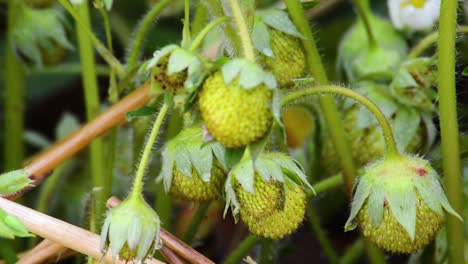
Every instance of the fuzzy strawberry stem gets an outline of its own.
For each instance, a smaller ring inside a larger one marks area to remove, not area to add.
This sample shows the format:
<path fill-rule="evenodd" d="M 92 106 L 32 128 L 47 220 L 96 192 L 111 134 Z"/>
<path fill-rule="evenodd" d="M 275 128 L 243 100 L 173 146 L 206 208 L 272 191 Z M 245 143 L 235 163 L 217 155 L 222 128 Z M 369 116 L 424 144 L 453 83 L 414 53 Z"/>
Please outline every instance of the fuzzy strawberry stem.
<path fill-rule="evenodd" d="M 450 203 L 457 212 L 463 212 L 463 198 L 462 183 L 461 166 L 459 144 L 459 134 L 457 113 L 456 88 L 455 58 L 456 54 L 455 46 L 456 38 L 457 8 L 458 0 L 442 0 L 440 9 L 439 36 L 438 47 L 437 54 L 438 52 L 439 102 L 440 123 L 444 178 L 447 197 Z M 448 263 L 456 263 L 464 260 L 464 224 L 455 216 L 451 214 L 447 214 L 447 235 L 448 253 Z"/>
<path fill-rule="evenodd" d="M 181 46 L 184 48 L 188 48 L 191 42 L 190 23 L 190 0 L 184 0 L 184 11 L 183 30 L 182 42 Z"/>
<path fill-rule="evenodd" d="M 332 94 L 341 95 L 355 100 L 365 106 L 369 110 L 370 110 L 377 119 L 382 129 L 384 135 L 384 139 L 386 144 L 386 158 L 397 158 L 401 156 L 397 148 L 393 134 L 392 129 L 388 121 L 383 113 L 378 106 L 366 97 L 350 89 L 331 85 L 326 86 L 318 86 L 311 88 L 300 90 L 292 93 L 284 97 L 281 102 L 282 106 L 290 103 L 305 96 L 317 94 Z"/>
<path fill-rule="evenodd" d="M 152 8 L 144 17 L 135 34 L 134 41 L 131 47 L 130 53 L 126 67 L 127 71 L 132 69 L 137 64 L 144 40 L 147 33 L 150 28 L 153 24 L 155 17 L 159 15 L 164 8 L 169 4 L 170 4 L 171 0 L 163 0 L 155 4 Z"/>
<path fill-rule="evenodd" d="M 369 46 L 372 49 L 377 47 L 377 43 L 375 37 L 373 33 L 369 19 L 370 13 L 369 0 L 353 0 L 354 4 L 357 9 L 358 13 L 358 14 L 364 25 L 367 35 Z"/>
<path fill-rule="evenodd" d="M 220 24 L 229 20 L 229 18 L 227 17 L 220 17 L 212 21 L 201 30 L 197 35 L 193 41 L 190 46 L 190 50 L 193 51 L 195 51 L 200 45 L 208 33 L 215 27 Z"/>
<path fill-rule="evenodd" d="M 244 57 L 249 60 L 253 62 L 255 62 L 255 55 L 252 43 L 248 29 L 247 24 L 242 13 L 242 11 L 237 0 L 229 0 L 229 4 L 231 8 L 232 12 L 232 14 L 237 25 L 237 27 L 241 41 L 243 50 Z"/>
<path fill-rule="evenodd" d="M 91 41 L 95 47 L 97 51 L 102 57 L 111 67 L 115 69 L 117 75 L 122 77 L 124 73 L 123 67 L 120 62 L 100 41 L 94 34 L 89 26 L 86 25 L 86 23 L 80 15 L 69 2 L 68 0 L 57 0 L 68 12 L 75 20 L 79 26 L 89 37 Z"/>
<path fill-rule="evenodd" d="M 134 180 L 131 192 L 131 195 L 141 195 L 142 190 L 143 186 L 143 180 L 146 169 L 149 162 L 150 156 L 155 142 L 158 135 L 164 119 L 167 113 L 169 108 L 167 104 L 163 104 L 157 116 L 156 120 L 153 125 L 153 127 L 150 133 L 142 154 L 137 170 Z"/>
<path fill-rule="evenodd" d="M 437 31 L 433 32 L 422 39 L 411 49 L 406 58 L 407 60 L 416 58 L 429 48 L 433 46 L 437 41 L 439 38 L 439 32 Z M 468 34 L 468 26 L 467 26 L 462 25 L 457 27 L 456 32 L 459 33 Z"/>

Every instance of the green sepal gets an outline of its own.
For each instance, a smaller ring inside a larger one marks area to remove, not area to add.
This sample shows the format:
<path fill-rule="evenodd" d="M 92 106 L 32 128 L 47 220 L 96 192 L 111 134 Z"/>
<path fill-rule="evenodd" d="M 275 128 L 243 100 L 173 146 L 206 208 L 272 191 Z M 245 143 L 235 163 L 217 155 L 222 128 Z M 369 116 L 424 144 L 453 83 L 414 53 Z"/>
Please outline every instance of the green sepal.
<path fill-rule="evenodd" d="M 171 44 L 166 46 L 159 50 L 157 50 L 153 53 L 153 57 L 149 60 L 144 63 L 140 68 L 139 72 L 146 72 L 151 71 L 152 68 L 157 65 L 160 60 L 171 53 L 175 50 L 179 48 L 179 46 L 174 44 Z"/>
<path fill-rule="evenodd" d="M 349 231 L 356 228 L 358 223 L 354 220 L 361 209 L 364 203 L 370 194 L 371 188 L 373 184 L 367 177 L 361 176 L 357 182 L 357 186 L 354 193 L 353 198 L 351 205 L 351 210 L 350 215 L 346 222 L 344 227 L 345 231 Z"/>
<path fill-rule="evenodd" d="M 29 177 L 29 173 L 24 169 L 18 169 L 20 170 L 16 170 L 1 174 L 0 177 L 0 195 L 8 195 L 13 194 L 25 188 L 34 186 L 32 181 Z"/>
<path fill-rule="evenodd" d="M 241 161 L 233 167 L 229 174 L 233 176 L 240 184 L 245 190 L 251 193 L 254 193 L 254 176 L 255 174 L 254 165 L 251 154 L 249 148 L 246 148 L 242 157 Z"/>
<path fill-rule="evenodd" d="M 284 174 L 288 175 L 290 179 L 294 181 L 295 183 L 300 185 L 304 185 L 309 188 L 315 193 L 313 188 L 307 180 L 307 177 L 303 171 L 303 169 L 300 164 L 289 156 L 282 153 L 275 153 L 271 152 L 266 154 L 268 158 L 280 166 Z"/>
<path fill-rule="evenodd" d="M 226 148 L 224 160 L 224 164 L 225 163 L 227 168 L 231 168 L 241 161 L 243 155 L 245 150 L 245 148 Z"/>
<path fill-rule="evenodd" d="M 113 1 L 114 0 L 103 0 L 104 5 L 107 11 L 110 11 L 112 9 Z"/>
<path fill-rule="evenodd" d="M 21 221 L 15 216 L 9 214 L 0 208 L 0 237 L 9 238 L 7 239 L 12 239 L 15 237 L 34 237 L 34 234 L 29 233 L 27 229 Z"/>
<path fill-rule="evenodd" d="M 279 89 L 274 89 L 273 92 L 272 100 L 271 111 L 273 115 L 274 124 L 278 127 L 279 131 L 280 137 L 281 142 L 286 145 L 287 141 L 287 137 L 283 120 L 283 117 L 281 113 L 281 99 L 283 95 L 281 90 Z"/>
<path fill-rule="evenodd" d="M 372 222 L 374 226 L 379 226 L 383 218 L 384 209 L 385 195 L 385 189 L 383 185 L 378 183 L 374 183 L 372 187 L 367 201 L 369 217 Z"/>
<path fill-rule="evenodd" d="M 233 179 L 229 173 L 225 182 L 225 199 L 226 201 L 223 216 L 225 219 L 228 210 L 230 207 L 234 219 L 237 224 L 240 208 L 240 204 L 235 193 L 232 183 Z"/>
<path fill-rule="evenodd" d="M 266 56 L 270 57 L 274 57 L 274 54 L 270 44 L 270 35 L 268 31 L 268 29 L 266 25 L 261 18 L 257 15 L 256 14 L 252 33 L 252 41 L 255 49 L 259 50 L 258 51 Z"/>
<path fill-rule="evenodd" d="M 224 64 L 221 69 L 222 71 L 223 78 L 226 84 L 231 83 L 237 76 L 239 79 L 239 83 L 242 88 L 247 89 L 251 89 L 263 83 L 267 88 L 273 89 L 277 87 L 277 82 L 273 74 L 264 70 L 257 64 L 246 59 L 236 58 Z"/>
<path fill-rule="evenodd" d="M 261 17 L 262 21 L 267 25 L 275 29 L 287 34 L 291 35 L 295 37 L 304 39 L 304 37 L 298 30 L 294 24 L 289 17 L 288 13 L 281 10 L 275 9 L 270 9 L 266 10 L 257 12 L 258 16 Z"/>
<path fill-rule="evenodd" d="M 164 188 L 167 193 L 169 191 L 172 184 L 173 168 L 175 160 L 175 155 L 176 153 L 174 148 L 166 147 L 162 152 L 162 166 L 161 171 L 158 177 L 157 176 L 157 181 L 163 180 L 164 184 Z"/>
<path fill-rule="evenodd" d="M 198 143 L 193 145 L 189 144 L 187 148 L 190 158 L 192 165 L 201 177 L 205 182 L 209 182 L 211 177 L 211 171 L 213 164 L 213 152 L 211 147 L 209 144 L 200 146 Z"/>
<path fill-rule="evenodd" d="M 408 233 L 412 241 L 415 237 L 416 221 L 416 206 L 417 198 L 413 184 L 401 184 L 398 182 L 393 184 L 393 186 L 386 186 L 386 197 L 391 211 L 396 220 L 398 221 Z"/>
<path fill-rule="evenodd" d="M 158 112 L 158 109 L 153 107 L 145 106 L 142 107 L 137 109 L 133 111 L 127 112 L 125 115 L 126 120 L 129 122 L 137 118 L 152 116 Z"/>
<path fill-rule="evenodd" d="M 411 142 L 416 134 L 420 124 L 421 118 L 417 111 L 415 109 L 407 107 L 400 107 L 397 112 L 393 125 L 395 133 L 395 138 L 398 148 L 402 153 Z"/>
<path fill-rule="evenodd" d="M 429 150 L 430 148 L 434 143 L 437 137 L 438 133 L 438 131 L 434 123 L 431 113 L 424 113 L 420 115 L 425 126 L 426 132 L 426 150 Z"/>
<path fill-rule="evenodd" d="M 440 186 L 437 175 L 431 175 L 435 172 L 432 169 L 426 177 L 415 177 L 413 181 L 416 188 L 424 203 L 433 211 L 439 214 L 439 215 L 443 215 L 443 212 L 441 204 L 439 200 L 440 195 L 436 194 L 442 190 L 436 185 Z"/>
<path fill-rule="evenodd" d="M 191 160 L 189 156 L 189 154 L 186 148 L 186 145 L 182 144 L 176 144 L 175 147 L 175 154 L 176 152 L 175 159 L 175 165 L 178 171 L 179 170 L 184 176 L 188 177 L 192 177 L 192 167 Z"/>

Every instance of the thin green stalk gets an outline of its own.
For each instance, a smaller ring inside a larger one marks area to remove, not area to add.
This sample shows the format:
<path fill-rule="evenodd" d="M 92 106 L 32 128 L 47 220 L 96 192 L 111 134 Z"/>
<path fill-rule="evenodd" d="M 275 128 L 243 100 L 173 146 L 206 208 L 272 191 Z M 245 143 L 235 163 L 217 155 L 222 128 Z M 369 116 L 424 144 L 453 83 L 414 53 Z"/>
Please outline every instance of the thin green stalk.
<path fill-rule="evenodd" d="M 189 245 L 191 245 L 192 244 L 199 226 L 205 217 L 207 212 L 210 205 L 210 203 L 202 203 L 204 204 L 200 204 L 192 218 L 190 223 L 184 235 L 183 240 L 183 241 Z"/>
<path fill-rule="evenodd" d="M 158 182 L 156 186 L 156 193 L 155 210 L 158 214 L 160 218 L 161 222 L 161 226 L 167 230 L 172 230 L 172 226 L 173 206 L 173 202 L 171 196 L 166 191 L 164 187 L 164 183 L 162 182 Z"/>
<path fill-rule="evenodd" d="M 5 101 L 4 146 L 4 171 L 20 168 L 24 157 L 24 146 L 23 142 L 24 124 L 24 101 L 25 79 L 24 69 L 16 56 L 12 46 L 14 42 L 13 36 L 15 27 L 18 7 L 21 1 L 13 0 L 9 0 L 8 3 L 7 33 L 5 67 Z"/>
<path fill-rule="evenodd" d="M 82 70 L 81 64 L 77 63 L 64 63 L 66 64 L 61 64 L 58 66 L 47 67 L 41 68 L 35 68 L 31 70 L 28 74 L 35 75 L 51 74 L 64 75 L 68 75 L 81 74 Z M 96 65 L 96 74 L 99 76 L 108 76 L 110 73 L 110 68 L 106 65 Z"/>
<path fill-rule="evenodd" d="M 459 144 L 459 134 L 457 112 L 455 68 L 456 62 L 455 56 L 456 52 L 456 40 L 457 0 L 442 0 L 440 11 L 438 51 L 439 101 L 440 124 L 444 179 L 447 197 L 455 211 L 462 215 L 463 209 L 463 200 L 461 166 Z M 464 223 L 452 214 L 446 214 L 447 226 L 448 263 L 455 263 L 463 262 L 464 258 Z"/>
<path fill-rule="evenodd" d="M 144 17 L 135 34 L 134 41 L 131 47 L 130 53 L 126 67 L 127 71 L 135 66 L 139 58 L 144 40 L 147 33 L 151 27 L 155 19 L 160 13 L 172 0 L 162 0 L 155 4 L 152 8 Z"/>
<path fill-rule="evenodd" d="M 316 196 L 323 192 L 327 191 L 330 189 L 335 188 L 342 185 L 344 183 L 343 176 L 339 174 L 327 178 L 320 181 L 315 184 L 312 185 L 314 191 L 310 190 L 306 193 L 308 197 Z"/>
<path fill-rule="evenodd" d="M 79 50 L 80 60 L 82 67 L 82 79 L 84 91 L 87 119 L 91 120 L 100 114 L 100 104 L 95 66 L 96 65 L 94 56 L 93 47 L 89 36 L 86 32 L 91 27 L 88 3 L 85 1 L 77 7 L 78 14 L 84 24 L 77 25 L 77 37 Z M 99 224 L 105 210 L 105 200 L 110 194 L 110 180 L 105 177 L 105 170 L 104 147 L 103 142 L 101 138 L 96 138 L 90 145 L 90 154 L 89 158 L 93 188 L 101 188 L 101 191 L 95 194 L 96 200 L 95 211 L 91 212 L 91 220 Z"/>
<path fill-rule="evenodd" d="M 232 14 L 236 23 L 239 36 L 242 44 L 243 52 L 244 57 L 249 60 L 253 62 L 255 62 L 255 55 L 247 24 L 242 13 L 242 11 L 237 0 L 229 0 L 229 4 L 231 8 Z"/>
<path fill-rule="evenodd" d="M 354 182 L 356 171 L 349 142 L 346 140 L 344 127 L 334 99 L 330 96 L 320 96 L 319 102 L 333 142 L 341 162 L 344 179 L 348 192 L 351 193 Z M 314 77 L 317 82 L 323 85 L 328 84 L 328 78 L 315 42 L 314 37 L 304 13 L 304 11 L 300 1 L 294 0 L 285 0 L 290 16 L 297 28 L 304 36 L 303 44 L 307 57 L 308 66 Z"/>
<path fill-rule="evenodd" d="M 203 4 L 198 4 L 195 10 L 195 13 L 192 24 L 192 34 L 196 35 L 203 29 L 206 24 L 208 20 L 208 14 L 206 6 Z"/>
<path fill-rule="evenodd" d="M 223 263 L 226 264 L 236 264 L 241 262 L 242 260 L 247 254 L 260 240 L 260 238 L 254 235 L 249 235 L 238 245 L 236 249 L 232 251 L 230 255 L 225 259 Z"/>
<path fill-rule="evenodd" d="M 357 263 L 364 251 L 364 241 L 362 238 L 358 238 L 345 252 L 343 256 L 341 257 L 340 262 L 342 264 L 348 264 Z"/>
<path fill-rule="evenodd" d="M 120 42 L 123 47 L 125 47 L 129 46 L 131 39 L 132 33 L 131 29 L 125 20 L 119 13 L 113 12 L 110 18 L 111 27 L 115 37 Z"/>
<path fill-rule="evenodd" d="M 123 67 L 120 62 L 100 41 L 94 34 L 91 29 L 87 20 L 79 14 L 69 2 L 68 0 L 57 0 L 68 12 L 75 20 L 79 27 L 90 39 L 96 50 L 109 65 L 111 67 L 115 69 L 117 74 L 120 77 L 124 75 L 124 71 Z M 86 3 L 78 5 L 82 6 Z M 78 8 L 81 9 L 81 7 Z"/>
<path fill-rule="evenodd" d="M 204 27 L 196 36 L 192 43 L 191 42 L 190 49 L 191 51 L 195 51 L 200 45 L 208 33 L 215 27 L 221 23 L 222 23 L 229 20 L 229 18 L 227 17 L 221 17 L 214 20 Z"/>
<path fill-rule="evenodd" d="M 184 0 L 184 12 L 183 29 L 183 33 L 182 42 L 181 46 L 185 48 L 189 47 L 190 43 L 191 43 L 190 24 L 190 0 Z"/>
<path fill-rule="evenodd" d="M 282 99 L 281 104 L 285 105 L 304 97 L 316 94 L 333 94 L 345 96 L 358 102 L 365 106 L 376 118 L 381 126 L 384 137 L 386 148 L 386 158 L 400 157 L 401 156 L 398 151 L 393 134 L 391 126 L 383 113 L 378 106 L 366 97 L 362 95 L 351 89 L 341 87 L 337 86 L 329 85 L 327 86 L 319 86 L 311 88 L 296 91 L 287 95 Z"/>
<path fill-rule="evenodd" d="M 169 107 L 165 104 L 163 104 L 157 116 L 156 120 L 150 133 L 142 154 L 133 183 L 131 195 L 141 195 L 143 187 L 143 180 L 145 173 L 151 154 L 153 147 L 160 130 L 161 126 L 166 115 Z"/>
<path fill-rule="evenodd" d="M 309 223 L 311 227 L 325 254 L 328 258 L 329 263 L 334 264 L 338 264 L 339 260 L 338 256 L 333 247 L 333 246 L 328 238 L 319 221 L 319 217 L 315 209 L 314 205 L 309 204 L 306 209 L 306 215 Z"/>
<path fill-rule="evenodd" d="M 62 176 L 65 169 L 70 163 L 70 161 L 66 161 L 66 162 L 57 167 L 53 172 L 42 185 L 40 189 L 39 195 L 37 201 L 36 210 L 44 213 L 48 213 L 50 208 L 49 209 L 50 202 L 56 189 L 61 176 Z"/>
<path fill-rule="evenodd" d="M 382 264 L 386 263 L 385 256 L 383 252 L 372 242 L 365 240 L 365 244 L 366 248 L 367 256 L 370 262 L 371 263 L 378 264 Z"/>
<path fill-rule="evenodd" d="M 261 242 L 261 253 L 258 259 L 257 263 L 260 264 L 267 264 L 274 263 L 275 253 L 275 241 L 270 239 L 263 239 Z"/>
<path fill-rule="evenodd" d="M 353 0 L 355 6 L 358 12 L 358 14 L 364 25 L 366 31 L 369 44 L 370 49 L 378 47 L 377 46 L 377 44 L 374 33 L 373 33 L 369 19 L 370 13 L 369 0 Z"/>
<path fill-rule="evenodd" d="M 413 59 L 419 56 L 426 50 L 434 45 L 437 41 L 439 37 L 439 32 L 433 32 L 422 39 L 411 49 L 406 58 L 407 60 L 409 59 Z M 462 25 L 457 27 L 457 33 L 459 33 L 468 34 L 468 26 L 467 26 Z"/>

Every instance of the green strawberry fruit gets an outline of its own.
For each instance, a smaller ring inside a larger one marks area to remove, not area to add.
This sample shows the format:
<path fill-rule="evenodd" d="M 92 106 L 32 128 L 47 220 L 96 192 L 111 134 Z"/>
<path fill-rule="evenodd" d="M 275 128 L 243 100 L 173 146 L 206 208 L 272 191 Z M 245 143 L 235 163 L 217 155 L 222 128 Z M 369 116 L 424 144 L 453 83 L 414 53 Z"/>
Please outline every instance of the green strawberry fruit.
<path fill-rule="evenodd" d="M 386 157 L 368 166 L 360 177 L 353 198 L 351 212 L 345 226 L 346 231 L 354 229 L 358 224 L 361 228 L 363 235 L 380 247 L 390 252 L 401 253 L 412 253 L 424 247 L 430 243 L 444 220 L 444 210 L 460 218 L 450 205 L 440 184 L 438 174 L 426 160 L 413 156 L 388 153 Z"/>
<path fill-rule="evenodd" d="M 246 89 L 240 86 L 238 78 L 235 79 L 228 84 L 224 81 L 222 73 L 218 71 L 205 80 L 202 90 L 199 95 L 199 106 L 202 118 L 208 130 L 214 138 L 226 147 L 233 148 L 241 147 L 252 143 L 264 137 L 267 133 L 272 125 L 273 117 L 270 108 L 272 93 L 263 83 L 251 89 Z"/>
<path fill-rule="evenodd" d="M 162 168 L 161 173 L 158 179 L 164 180 L 164 186 L 166 190 L 181 198 L 199 202 L 217 199 L 221 196 L 221 191 L 226 175 L 222 161 L 224 161 L 224 150 L 220 143 L 215 142 L 207 143 L 203 143 L 203 129 L 198 125 L 192 127 L 183 129 L 179 134 L 168 142 L 164 148 L 162 154 Z"/>
<path fill-rule="evenodd" d="M 269 215 L 265 217 L 257 217 L 241 210 L 241 217 L 251 233 L 263 237 L 273 239 L 280 239 L 291 234 L 293 232 L 300 226 L 304 218 L 306 202 L 306 194 L 302 186 L 292 183 L 285 184 L 284 204 L 283 208 L 276 209 Z"/>
<path fill-rule="evenodd" d="M 183 71 L 179 72 L 169 75 L 167 71 L 168 64 L 168 60 L 169 56 L 163 56 L 158 62 L 155 66 L 155 69 L 154 80 L 158 82 L 163 90 L 168 90 L 166 89 L 171 88 L 175 90 L 184 86 L 184 83 L 187 77 L 187 71 Z"/>
<path fill-rule="evenodd" d="M 258 218 L 270 215 L 272 211 L 280 207 L 282 197 L 283 187 L 283 183 L 275 181 L 272 179 L 268 182 L 263 179 L 260 175 L 256 174 L 254 178 L 254 193 L 251 193 L 246 190 L 239 184 L 236 185 L 235 191 L 241 207 L 241 214 L 247 214 L 254 217 L 258 217 Z"/>
<path fill-rule="evenodd" d="M 294 84 L 293 79 L 304 77 L 306 66 L 306 61 L 304 49 L 300 39 L 275 29 L 269 29 L 270 39 L 270 43 L 274 56 L 272 57 L 262 55 L 261 59 L 266 66 L 267 70 L 270 70 L 275 76 L 280 87 L 292 87 Z"/>
<path fill-rule="evenodd" d="M 192 170 L 192 175 L 190 176 L 185 175 L 181 172 L 174 165 L 172 184 L 170 191 L 176 196 L 186 200 L 196 201 L 200 202 L 207 201 L 218 199 L 221 195 L 222 188 L 225 178 L 225 174 L 222 169 L 215 165 L 211 170 L 211 176 L 210 181 L 206 182 L 199 175 L 193 167 Z"/>

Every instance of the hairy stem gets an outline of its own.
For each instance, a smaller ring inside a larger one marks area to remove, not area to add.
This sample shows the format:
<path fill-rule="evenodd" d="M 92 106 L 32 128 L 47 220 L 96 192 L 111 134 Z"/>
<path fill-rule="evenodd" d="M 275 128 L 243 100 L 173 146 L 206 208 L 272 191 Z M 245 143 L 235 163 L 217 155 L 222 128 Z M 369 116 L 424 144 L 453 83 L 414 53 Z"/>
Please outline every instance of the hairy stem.
<path fill-rule="evenodd" d="M 140 195 L 142 191 L 143 185 L 143 180 L 144 176 L 151 154 L 154 144 L 158 135 L 164 119 L 167 113 L 169 107 L 165 104 L 163 104 L 160 110 L 154 123 L 143 151 L 137 170 L 134 180 L 131 193 L 133 195 Z"/>
<path fill-rule="evenodd" d="M 319 220 L 319 217 L 313 204 L 309 204 L 306 209 L 306 216 L 315 236 L 319 242 L 324 252 L 328 259 L 329 263 L 334 264 L 338 264 L 339 262 L 338 256 L 333 247 L 333 246 L 328 238 L 326 233 L 323 229 Z"/>
<path fill-rule="evenodd" d="M 79 74 L 83 71 L 81 65 L 78 63 L 63 63 L 65 64 L 61 64 L 58 66 L 50 66 L 40 69 L 36 68 L 31 70 L 28 74 L 35 75 L 51 74 L 62 75 L 74 75 Z M 108 76 L 110 73 L 110 68 L 106 65 L 96 65 L 95 72 L 98 76 Z"/>
<path fill-rule="evenodd" d="M 131 47 L 130 53 L 126 67 L 127 71 L 135 66 L 139 58 L 142 48 L 145 36 L 151 27 L 155 19 L 167 5 L 171 3 L 171 0 L 162 0 L 155 4 L 152 8 L 145 16 L 142 21 L 137 30 L 134 37 L 134 41 Z"/>
<path fill-rule="evenodd" d="M 330 85 L 328 86 L 319 86 L 311 88 L 301 90 L 291 93 L 283 98 L 281 102 L 283 106 L 284 105 L 292 102 L 298 99 L 315 94 L 332 94 L 341 95 L 352 99 L 358 102 L 366 107 L 375 116 L 379 123 L 382 129 L 386 146 L 386 155 L 388 158 L 399 157 L 400 155 L 397 148 L 393 134 L 392 129 L 388 121 L 383 113 L 378 106 L 366 97 L 350 89 L 337 86 Z"/>
<path fill-rule="evenodd" d="M 219 17 L 211 22 L 202 29 L 197 35 L 193 41 L 190 46 L 190 50 L 193 51 L 195 51 L 200 45 L 206 36 L 210 31 L 221 23 L 228 21 L 230 19 L 227 17 Z"/>
<path fill-rule="evenodd" d="M 121 77 L 124 73 L 123 67 L 120 62 L 99 40 L 94 34 L 91 29 L 87 24 L 86 20 L 75 10 L 68 0 L 57 0 L 68 12 L 75 20 L 81 30 L 86 34 L 87 34 L 97 51 L 102 57 L 109 65 L 110 67 L 114 68 L 117 74 Z M 80 5 L 84 5 L 84 3 Z"/>
<path fill-rule="evenodd" d="M 236 249 L 231 252 L 229 256 L 225 259 L 223 263 L 226 264 L 233 264 L 240 263 L 242 260 L 247 254 L 260 240 L 260 238 L 254 235 L 249 235 L 238 245 Z"/>
<path fill-rule="evenodd" d="M 461 214 L 463 211 L 463 202 L 462 181 L 459 142 L 459 134 L 457 112 L 455 68 L 456 62 L 455 58 L 456 50 L 455 44 L 456 40 L 457 0 L 442 0 L 441 2 L 439 27 L 438 56 L 439 85 L 438 89 L 439 95 L 439 106 L 441 138 L 444 178 L 447 197 L 455 211 Z M 451 214 L 447 214 L 447 231 L 448 263 L 456 263 L 464 260 L 464 224 L 455 216 Z"/>
<path fill-rule="evenodd" d="M 77 11 L 82 19 L 83 25 L 77 25 L 77 35 L 80 59 L 81 64 L 83 67 L 82 76 L 82 80 L 84 91 L 87 119 L 91 120 L 100 114 L 100 104 L 98 87 L 97 82 L 97 77 L 95 73 L 95 60 L 92 45 L 89 36 L 85 31 L 84 27 L 89 29 L 91 25 L 88 4 L 86 1 L 79 5 Z M 91 218 L 96 217 L 97 222 L 100 222 L 99 218 L 104 214 L 104 208 L 105 198 L 109 196 L 110 192 L 110 180 L 105 173 L 104 146 L 102 138 L 97 138 L 90 144 L 90 154 L 89 158 L 93 188 L 101 188 L 100 192 L 96 193 L 95 211 L 91 213 Z M 98 230 L 90 229 L 94 231 Z"/>
<path fill-rule="evenodd" d="M 242 13 L 242 11 L 237 0 L 229 0 L 229 4 L 231 8 L 232 14 L 236 23 L 239 36 L 242 44 L 243 52 L 244 57 L 249 60 L 253 62 L 255 62 L 255 55 L 247 24 L 244 17 Z"/>
<path fill-rule="evenodd" d="M 436 43 L 439 38 L 439 32 L 433 32 L 422 39 L 411 49 L 406 58 L 407 59 L 413 59 L 419 56 L 425 51 Z M 468 26 L 464 26 L 462 25 L 457 27 L 457 33 L 459 33 L 468 34 Z"/>
<path fill-rule="evenodd" d="M 377 43 L 375 37 L 375 36 L 372 30 L 371 25 L 369 18 L 370 14 L 369 0 L 353 0 L 355 6 L 358 12 L 358 14 L 364 25 L 367 35 L 369 46 L 370 49 L 375 48 L 377 47 Z"/>
<path fill-rule="evenodd" d="M 181 46 L 184 48 L 188 48 L 191 42 L 190 25 L 190 0 L 184 0 L 184 12 L 183 29 L 183 33 L 182 42 Z"/>
<path fill-rule="evenodd" d="M 341 163 L 345 182 L 349 195 L 351 193 L 356 173 L 354 162 L 349 143 L 346 139 L 344 127 L 334 99 L 330 96 L 320 96 L 319 101 L 328 128 L 333 142 L 339 156 Z M 303 41 L 304 48 L 306 52 L 307 58 L 308 66 L 316 81 L 322 85 L 326 85 L 328 82 L 328 78 L 315 42 L 314 37 L 304 13 L 304 11 L 300 1 L 292 0 L 285 0 L 288 10 L 290 16 L 298 29 L 305 37 Z"/>

